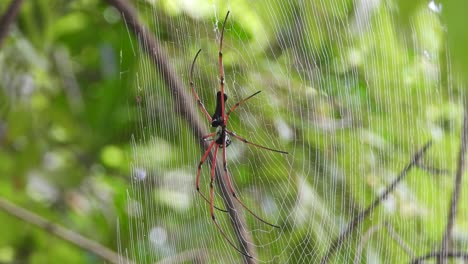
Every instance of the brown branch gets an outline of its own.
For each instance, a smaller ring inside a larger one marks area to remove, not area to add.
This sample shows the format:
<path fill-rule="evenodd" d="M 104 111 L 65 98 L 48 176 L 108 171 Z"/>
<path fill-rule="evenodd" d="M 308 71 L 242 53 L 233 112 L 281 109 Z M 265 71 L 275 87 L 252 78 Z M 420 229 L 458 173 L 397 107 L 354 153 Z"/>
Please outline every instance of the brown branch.
<path fill-rule="evenodd" d="M 432 252 L 425 255 L 412 260 L 410 263 L 413 264 L 419 264 L 424 263 L 424 260 L 426 260 L 434 258 L 441 258 L 448 259 L 453 258 L 462 259 L 466 261 L 468 261 L 468 252 Z"/>
<path fill-rule="evenodd" d="M 0 47 L 2 46 L 4 39 L 5 39 L 8 32 L 11 24 L 15 19 L 17 15 L 23 1 L 24 0 L 12 0 L 4 15 L 0 18 Z"/>
<path fill-rule="evenodd" d="M 378 205 L 387 198 L 387 197 L 406 176 L 408 173 L 416 164 L 432 144 L 432 141 L 429 141 L 419 150 L 414 155 L 411 160 L 407 165 L 400 173 L 396 179 L 387 187 L 385 191 L 364 210 L 359 213 L 348 225 L 345 229 L 331 244 L 325 254 L 322 258 L 320 263 L 323 264 L 328 263 L 330 258 L 341 246 L 344 242 L 351 234 L 363 221 L 367 217 L 373 212 Z"/>
<path fill-rule="evenodd" d="M 207 149 L 208 144 L 202 140 L 202 137 L 208 133 L 206 129 L 199 120 L 194 103 L 194 100 L 189 97 L 184 86 L 178 77 L 170 62 L 169 58 L 158 42 L 148 30 L 148 29 L 141 24 L 133 7 L 126 0 L 107 0 L 111 5 L 118 9 L 128 24 L 130 30 L 134 33 L 138 40 L 142 49 L 146 52 L 154 64 L 157 71 L 161 76 L 174 99 L 177 113 L 186 119 L 189 126 L 199 141 L 202 151 Z M 216 183 L 220 190 L 232 224 L 236 238 L 240 245 L 240 249 L 244 249 L 246 253 L 254 258 L 244 257 L 244 263 L 256 263 L 255 259 L 256 255 L 253 245 L 253 241 L 247 229 L 245 220 L 236 212 L 237 204 L 234 203 L 231 196 L 226 187 L 225 180 L 221 173 L 223 170 L 222 163 L 219 159 L 216 165 Z M 213 155 L 210 154 L 208 159 L 213 160 Z"/>
<path fill-rule="evenodd" d="M 83 249 L 93 253 L 107 262 L 118 264 L 133 264 L 134 262 L 122 256 L 102 245 L 79 234 L 73 231 L 51 222 L 38 215 L 33 213 L 10 202 L 1 197 L 0 198 L 0 210 L 1 210 L 27 223 L 37 226 L 45 231 L 71 243 Z"/>
<path fill-rule="evenodd" d="M 467 146 L 468 136 L 468 109 L 464 106 L 464 113 L 463 126 L 461 134 L 461 140 L 460 144 L 459 157 L 457 166 L 457 170 L 454 185 L 454 189 L 452 195 L 448 217 L 446 229 L 442 240 L 441 247 L 441 252 L 443 253 L 450 249 L 451 238 L 452 234 L 453 227 L 458 208 L 458 204 L 461 190 L 462 182 L 462 176 L 464 172 L 465 166 L 465 158 Z M 445 259 L 443 256 L 439 256 L 437 262 L 438 263 L 445 263 Z"/>

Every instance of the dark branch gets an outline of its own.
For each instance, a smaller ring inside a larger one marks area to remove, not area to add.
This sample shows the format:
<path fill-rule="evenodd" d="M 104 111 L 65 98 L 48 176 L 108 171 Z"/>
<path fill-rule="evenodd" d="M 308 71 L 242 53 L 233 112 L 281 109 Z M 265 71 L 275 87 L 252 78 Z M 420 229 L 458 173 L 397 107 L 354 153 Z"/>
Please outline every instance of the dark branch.
<path fill-rule="evenodd" d="M 411 160 L 403 170 L 398 176 L 386 189 L 377 199 L 372 202 L 372 204 L 362 211 L 351 221 L 343 232 L 333 241 L 325 254 L 322 258 L 320 263 L 324 264 L 328 262 L 330 258 L 341 246 L 344 242 L 351 234 L 363 221 L 367 217 L 373 212 L 378 205 L 387 198 L 387 197 L 406 176 L 408 173 L 417 163 L 432 144 L 432 141 L 429 141 L 419 150 L 414 155 Z"/>
<path fill-rule="evenodd" d="M 461 259 L 468 261 L 468 253 L 466 252 L 433 252 L 426 255 L 413 259 L 410 263 L 413 264 L 419 264 L 424 263 L 425 260 L 428 260 L 433 258 L 437 258 L 450 259 L 454 258 Z"/>
<path fill-rule="evenodd" d="M 195 110 L 194 99 L 190 99 L 183 84 L 172 67 L 169 58 L 158 42 L 148 30 L 140 23 L 133 7 L 126 0 L 106 0 L 113 6 L 117 8 L 138 40 L 142 48 L 148 55 L 154 64 L 157 71 L 163 79 L 167 87 L 171 93 L 176 106 L 176 110 L 187 122 L 197 139 L 200 139 L 200 143 L 202 150 L 206 150 L 209 144 L 201 139 L 208 133 L 202 124 Z M 216 165 L 216 181 L 221 193 L 233 226 L 235 235 L 240 245 L 240 248 L 245 250 L 246 253 L 254 258 L 243 257 L 246 263 L 255 263 L 255 252 L 251 236 L 246 228 L 245 220 L 236 213 L 237 204 L 234 203 L 226 187 L 225 180 L 222 176 L 222 164 L 219 160 Z M 209 154 L 209 159 L 213 162 L 213 155 Z"/>
<path fill-rule="evenodd" d="M 464 106 L 464 115 L 463 126 L 461 134 L 461 140 L 460 144 L 459 157 L 457 166 L 457 170 L 454 185 L 454 189 L 452 195 L 448 216 L 446 229 L 442 241 L 441 248 L 441 252 L 443 253 L 450 249 L 450 245 L 453 227 L 456 215 L 457 215 L 458 204 L 461 190 L 462 182 L 462 176 L 464 172 L 465 166 L 465 158 L 467 146 L 468 128 L 468 109 Z M 445 263 L 443 256 L 438 258 L 437 263 Z"/>
<path fill-rule="evenodd" d="M 0 48 L 6 36 L 7 35 L 11 24 L 15 19 L 23 1 L 24 0 L 12 0 L 4 15 L 0 18 Z"/>

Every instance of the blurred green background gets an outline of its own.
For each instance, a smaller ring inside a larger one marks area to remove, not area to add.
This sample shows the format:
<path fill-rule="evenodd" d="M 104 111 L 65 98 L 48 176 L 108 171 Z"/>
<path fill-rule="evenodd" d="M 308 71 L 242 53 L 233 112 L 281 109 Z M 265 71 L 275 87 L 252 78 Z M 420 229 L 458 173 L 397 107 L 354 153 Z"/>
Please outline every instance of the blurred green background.
<path fill-rule="evenodd" d="M 391 236 L 381 231 L 363 245 L 362 236 L 373 226 L 389 223 L 418 256 L 439 246 L 445 228 L 460 139 L 468 57 L 465 47 L 467 32 L 461 11 L 468 8 L 463 1 L 432 2 L 428 1 L 367 0 L 299 1 L 175 1 L 156 1 L 129 1 L 135 6 L 142 21 L 162 44 L 171 64 L 189 92 L 188 71 L 197 49 L 204 49 L 195 69 L 197 88 L 209 111 L 214 108 L 213 96 L 217 88 L 217 32 L 228 9 L 232 13 L 225 36 L 224 60 L 231 104 L 260 89 L 263 93 L 231 117 L 231 126 L 234 131 L 258 143 L 290 152 L 287 158 L 238 145 L 230 147 L 232 161 L 230 169 L 241 197 L 265 218 L 281 225 L 282 231 L 268 229 L 246 214 L 260 260 L 273 263 L 315 263 L 347 222 L 370 203 L 408 162 L 414 152 L 432 138 L 435 143 L 424 159 L 424 165 L 443 170 L 442 175 L 416 168 L 404 183 L 333 258 L 334 263 L 353 263 L 361 245 L 365 250 L 359 263 L 400 263 L 413 257 L 402 250 Z M 164 83 L 118 12 L 103 0 L 33 0 L 24 2 L 15 24 L 0 50 L 0 196 L 117 251 L 122 250 L 138 263 L 152 263 L 191 249 L 203 249 L 203 260 L 212 263 L 237 263 L 242 259 L 222 238 L 210 221 L 208 206 L 195 192 L 194 181 L 201 150 L 185 120 L 178 116 Z M 104 263 L 98 257 L 0 211 L 0 263 Z M 468 180 L 465 176 L 453 240 L 455 248 L 468 249 Z M 224 219 L 222 227 L 230 233 L 229 221 Z M 10 1 L 1 1 L 2 14 Z M 202 178 L 207 181 L 209 172 L 205 167 Z"/>

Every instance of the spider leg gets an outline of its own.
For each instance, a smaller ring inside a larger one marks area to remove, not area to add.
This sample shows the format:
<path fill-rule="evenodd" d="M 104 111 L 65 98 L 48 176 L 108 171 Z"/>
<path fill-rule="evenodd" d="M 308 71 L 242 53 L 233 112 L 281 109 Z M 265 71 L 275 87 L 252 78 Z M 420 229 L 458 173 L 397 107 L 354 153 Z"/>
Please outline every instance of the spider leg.
<path fill-rule="evenodd" d="M 222 116 L 224 126 L 226 125 L 225 110 L 224 89 L 225 80 L 223 64 L 223 57 L 222 48 L 224 33 L 227 18 L 228 18 L 230 12 L 228 11 L 224 20 L 220 37 L 219 58 L 218 57 L 219 63 L 220 84 L 221 102 L 221 118 Z"/>
<path fill-rule="evenodd" d="M 289 154 L 288 152 L 280 150 L 278 150 L 270 148 L 254 143 L 251 142 L 247 140 L 246 139 L 239 136 L 235 133 L 231 131 L 227 130 L 226 129 L 226 133 L 227 133 L 237 139 L 247 144 L 260 148 L 275 152 L 283 154 Z"/>
<path fill-rule="evenodd" d="M 210 203 L 210 202 L 202 192 L 200 191 L 199 184 L 201 169 L 202 166 L 214 145 L 215 143 L 215 141 L 213 141 L 209 146 L 208 148 L 202 157 L 202 158 L 198 166 L 198 168 L 196 180 L 196 187 L 197 191 L 206 202 Z M 215 206 L 213 207 L 217 209 L 218 210 L 224 212 L 228 212 L 227 210 L 219 208 Z"/>
<path fill-rule="evenodd" d="M 214 133 L 211 133 L 202 137 L 203 141 L 209 141 L 214 139 L 207 139 L 216 135 L 216 132 L 212 132 Z"/>
<path fill-rule="evenodd" d="M 200 98 L 195 90 L 193 79 L 193 71 L 196 60 L 198 56 L 201 51 L 201 48 L 197 53 L 192 63 L 190 71 L 190 86 L 194 95 L 195 98 L 200 108 L 207 118 L 211 124 L 212 121 L 212 118 L 206 109 Z"/>
<path fill-rule="evenodd" d="M 210 213 L 213 221 L 217 228 L 230 245 L 240 253 L 249 258 L 252 258 L 252 256 L 236 247 L 233 242 L 229 239 L 220 226 L 215 217 L 214 212 L 213 197 L 214 199 L 214 187 L 215 173 L 216 161 L 217 153 L 219 148 L 219 144 L 216 144 L 214 152 L 213 161 L 211 171 L 210 192 Z"/>
<path fill-rule="evenodd" d="M 273 227 L 280 228 L 279 226 L 270 223 L 264 220 L 258 216 L 241 201 L 237 196 L 233 188 L 229 175 L 227 168 L 226 153 L 226 143 L 224 140 L 223 145 L 223 167 L 225 175 L 226 180 L 228 184 L 228 187 L 232 195 L 237 202 L 243 207 L 253 216 L 260 221 L 264 223 Z"/>
<path fill-rule="evenodd" d="M 230 115 L 236 108 L 248 100 L 261 92 L 262 91 L 258 91 L 253 94 L 245 98 L 238 102 L 230 108 L 230 109 L 226 114 L 226 122 L 227 124 Z"/>

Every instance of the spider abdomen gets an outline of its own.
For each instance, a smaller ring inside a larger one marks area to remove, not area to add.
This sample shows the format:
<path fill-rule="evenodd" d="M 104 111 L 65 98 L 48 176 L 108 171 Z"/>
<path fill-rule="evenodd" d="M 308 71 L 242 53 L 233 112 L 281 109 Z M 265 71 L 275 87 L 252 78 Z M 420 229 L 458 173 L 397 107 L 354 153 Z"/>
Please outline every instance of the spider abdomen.
<path fill-rule="evenodd" d="M 221 95 L 221 94 L 222 93 L 218 91 L 217 93 L 216 108 L 215 112 L 212 117 L 212 127 L 218 127 L 222 125 L 223 125 L 224 121 L 222 115 Z M 228 97 L 225 93 L 224 96 L 224 102 L 225 104 L 228 98 Z"/>

